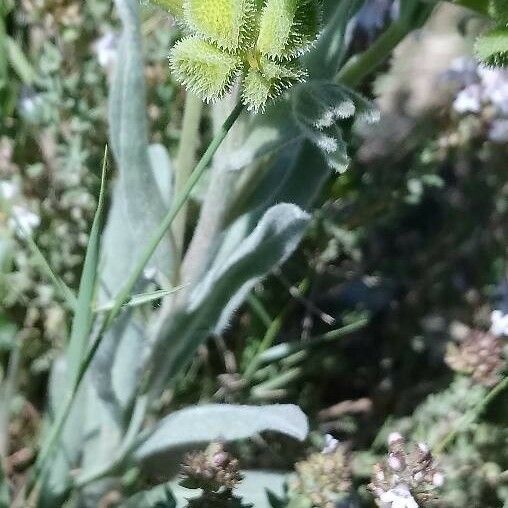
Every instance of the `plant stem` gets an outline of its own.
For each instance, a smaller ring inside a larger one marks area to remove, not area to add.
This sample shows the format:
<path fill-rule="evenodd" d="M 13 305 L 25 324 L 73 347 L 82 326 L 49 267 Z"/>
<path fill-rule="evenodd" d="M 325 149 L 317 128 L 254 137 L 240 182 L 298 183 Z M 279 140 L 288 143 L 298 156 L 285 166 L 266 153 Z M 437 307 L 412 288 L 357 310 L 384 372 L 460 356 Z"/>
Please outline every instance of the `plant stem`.
<path fill-rule="evenodd" d="M 364 78 L 383 64 L 398 44 L 412 31 L 423 24 L 428 18 L 432 11 L 432 6 L 422 6 L 419 1 L 411 0 L 404 0 L 409 3 L 405 6 L 406 10 L 403 17 L 393 22 L 374 42 L 370 47 L 361 54 L 353 56 L 342 68 L 336 76 L 336 80 L 352 88 L 358 86 Z M 408 4 L 412 1 L 412 5 Z"/>
<path fill-rule="evenodd" d="M 508 376 L 507 376 L 491 389 L 487 395 L 470 411 L 462 417 L 456 427 L 441 440 L 433 450 L 436 455 L 442 454 L 445 450 L 453 441 L 460 432 L 466 430 L 487 408 L 492 401 L 501 393 L 508 388 Z"/>
<path fill-rule="evenodd" d="M 346 85 L 353 88 L 359 85 L 365 76 L 372 72 L 383 63 L 394 48 L 402 41 L 409 31 L 404 28 L 399 22 L 393 22 L 384 33 L 380 35 L 376 41 L 364 52 L 351 58 L 338 73 L 337 80 Z"/>
<path fill-rule="evenodd" d="M 183 121 L 181 134 L 177 156 L 175 163 L 175 184 L 174 195 L 177 196 L 181 194 L 190 175 L 194 164 L 195 156 L 199 138 L 199 130 L 202 108 L 202 101 L 192 93 L 187 93 L 185 101 Z M 182 257 L 187 213 L 187 207 L 185 203 L 176 217 L 172 228 L 177 259 L 177 268 L 176 272 L 178 272 L 178 266 Z"/>
<path fill-rule="evenodd" d="M 296 300 L 292 299 L 286 305 L 275 319 L 273 319 L 258 347 L 256 352 L 250 362 L 247 366 L 243 374 L 243 378 L 249 381 L 251 380 L 260 364 L 260 355 L 270 347 L 271 347 L 278 335 L 282 327 L 284 320 L 293 307 Z M 305 278 L 298 286 L 297 290 L 300 295 L 306 292 L 309 286 L 309 279 Z"/>
<path fill-rule="evenodd" d="M 133 272 L 128 279 L 124 287 L 117 296 L 113 307 L 102 322 L 95 340 L 80 364 L 76 380 L 60 409 L 50 430 L 46 445 L 42 450 L 35 465 L 35 486 L 39 483 L 46 464 L 54 449 L 71 409 L 74 398 L 89 367 L 99 347 L 106 332 L 120 312 L 124 304 L 128 301 L 135 286 L 145 267 L 162 239 L 171 226 L 175 218 L 188 199 L 193 189 L 204 173 L 210 161 L 243 110 L 243 105 L 239 102 L 216 134 L 206 151 L 187 181 L 180 194 L 176 196 L 170 209 L 157 229 L 142 255 Z"/>

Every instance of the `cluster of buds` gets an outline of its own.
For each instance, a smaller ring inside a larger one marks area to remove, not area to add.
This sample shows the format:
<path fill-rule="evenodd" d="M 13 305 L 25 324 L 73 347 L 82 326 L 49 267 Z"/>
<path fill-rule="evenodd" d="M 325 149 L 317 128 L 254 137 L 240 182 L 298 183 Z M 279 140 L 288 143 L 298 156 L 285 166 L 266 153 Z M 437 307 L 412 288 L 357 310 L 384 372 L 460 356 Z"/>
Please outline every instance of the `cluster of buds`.
<path fill-rule="evenodd" d="M 191 489 L 201 489 L 205 492 L 212 493 L 225 492 L 231 492 L 239 483 L 244 478 L 240 472 L 238 460 L 230 454 L 226 452 L 221 444 L 213 443 L 204 451 L 199 451 L 188 453 L 185 457 L 181 469 L 182 480 L 180 484 L 185 487 Z"/>
<path fill-rule="evenodd" d="M 424 443 L 418 443 L 412 452 L 407 451 L 404 438 L 398 433 L 392 433 L 388 440 L 389 453 L 387 458 L 384 462 L 375 465 L 372 479 L 369 488 L 376 498 L 376 503 L 382 508 L 416 508 L 429 505 L 436 501 L 436 489 L 443 485 L 444 477 L 436 468 L 430 451 Z"/>
<path fill-rule="evenodd" d="M 323 451 L 312 454 L 305 460 L 295 464 L 296 476 L 290 483 L 290 492 L 292 497 L 305 501 L 314 508 L 335 508 L 339 502 L 348 496 L 351 488 L 351 473 L 349 455 L 344 446 L 333 440 L 328 442 Z"/>
<path fill-rule="evenodd" d="M 503 350 L 503 342 L 501 338 L 490 332 L 485 332 L 478 330 L 471 330 L 460 344 L 449 344 L 445 360 L 449 367 L 455 371 L 470 375 L 476 383 L 489 387 L 493 386 L 499 382 L 502 372 L 506 365 Z"/>
<path fill-rule="evenodd" d="M 154 2 L 167 8 L 180 22 L 186 36 L 171 49 L 170 64 L 175 78 L 189 90 L 207 101 L 217 100 L 230 91 L 238 76 L 242 75 L 242 101 L 250 111 L 263 110 L 268 101 L 279 96 L 291 86 L 305 79 L 306 72 L 297 64 L 297 59 L 311 47 L 318 35 L 321 18 L 321 0 L 154 0 Z"/>

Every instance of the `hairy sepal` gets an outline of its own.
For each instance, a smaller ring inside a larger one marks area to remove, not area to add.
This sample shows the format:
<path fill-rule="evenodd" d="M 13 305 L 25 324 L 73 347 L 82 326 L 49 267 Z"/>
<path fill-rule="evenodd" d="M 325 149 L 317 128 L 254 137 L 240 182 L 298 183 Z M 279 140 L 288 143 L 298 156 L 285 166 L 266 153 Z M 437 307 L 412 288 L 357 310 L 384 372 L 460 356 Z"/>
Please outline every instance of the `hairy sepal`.
<path fill-rule="evenodd" d="M 194 37 L 188 37 L 178 42 L 172 49 L 170 55 L 170 66 L 176 79 L 189 90 L 208 102 L 219 99 L 230 90 L 241 64 L 240 58 L 222 51 L 210 43 Z"/>
<path fill-rule="evenodd" d="M 317 38 L 321 24 L 321 2 L 314 0 L 266 0 L 261 14 L 259 34 L 256 47 L 261 53 L 270 58 L 277 60 L 290 59 L 303 54 L 310 48 Z"/>
<path fill-rule="evenodd" d="M 476 55 L 487 65 L 493 67 L 504 67 L 508 66 L 508 29 L 502 28 L 497 28 L 479 37 L 476 42 L 475 47 Z"/>
<path fill-rule="evenodd" d="M 184 8 L 185 20 L 191 31 L 214 43 L 220 48 L 230 51 L 236 51 L 245 47 L 252 39 L 252 33 L 255 25 L 256 9 L 255 0 L 184 0 Z"/>

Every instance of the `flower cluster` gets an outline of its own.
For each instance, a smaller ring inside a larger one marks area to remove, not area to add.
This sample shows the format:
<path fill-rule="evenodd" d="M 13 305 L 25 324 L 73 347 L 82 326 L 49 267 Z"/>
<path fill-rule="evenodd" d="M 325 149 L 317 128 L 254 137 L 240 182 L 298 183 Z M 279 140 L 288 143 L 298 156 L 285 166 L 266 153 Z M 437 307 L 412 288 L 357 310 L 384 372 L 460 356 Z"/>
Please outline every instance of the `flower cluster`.
<path fill-rule="evenodd" d="M 338 502 L 347 497 L 352 485 L 350 463 L 350 458 L 345 448 L 336 441 L 328 437 L 326 445 L 322 452 L 313 453 L 305 460 L 295 464 L 296 476 L 289 486 L 291 495 L 309 502 L 309 506 L 317 508 L 334 508 Z"/>
<path fill-rule="evenodd" d="M 496 143 L 503 143 L 508 141 L 508 69 L 491 69 L 478 64 L 472 60 L 462 58 L 455 61 L 446 75 L 446 79 L 454 83 L 458 89 L 452 106 L 456 112 L 462 115 L 470 114 L 482 117 L 489 126 L 489 139 Z"/>
<path fill-rule="evenodd" d="M 447 364 L 455 371 L 471 375 L 474 381 L 485 386 L 493 386 L 499 382 L 501 373 L 506 364 L 503 352 L 503 343 L 501 339 L 492 333 L 475 330 L 471 330 L 459 345 L 451 344 L 449 345 L 445 359 Z"/>
<path fill-rule="evenodd" d="M 234 489 L 243 477 L 240 472 L 238 460 L 225 451 L 221 444 L 211 444 L 207 450 L 188 453 L 185 457 L 181 469 L 181 474 L 183 478 L 181 485 L 187 488 L 196 489 L 201 489 L 208 492 L 218 492 L 222 490 L 230 491 Z"/>
<path fill-rule="evenodd" d="M 287 89 L 305 78 L 305 71 L 297 64 L 297 58 L 309 49 L 317 37 L 320 25 L 321 11 L 319 0 L 222 0 L 186 0 L 179 2 L 163 0 L 155 2 L 165 6 L 180 20 L 187 35 L 172 48 L 170 56 L 170 65 L 177 80 L 189 90 L 207 101 L 213 101 L 227 94 L 239 75 L 243 75 L 242 101 L 250 111 L 262 110 L 268 101 L 280 95 Z"/>
<path fill-rule="evenodd" d="M 425 444 L 419 443 L 413 452 L 409 453 L 406 450 L 405 441 L 399 433 L 392 433 L 388 439 L 389 453 L 386 461 L 375 466 L 371 483 L 369 487 L 375 496 L 377 504 L 382 508 L 417 508 L 421 506 L 428 506 L 435 498 L 435 490 L 443 484 L 444 479 L 442 474 L 436 468 L 431 453 Z"/>

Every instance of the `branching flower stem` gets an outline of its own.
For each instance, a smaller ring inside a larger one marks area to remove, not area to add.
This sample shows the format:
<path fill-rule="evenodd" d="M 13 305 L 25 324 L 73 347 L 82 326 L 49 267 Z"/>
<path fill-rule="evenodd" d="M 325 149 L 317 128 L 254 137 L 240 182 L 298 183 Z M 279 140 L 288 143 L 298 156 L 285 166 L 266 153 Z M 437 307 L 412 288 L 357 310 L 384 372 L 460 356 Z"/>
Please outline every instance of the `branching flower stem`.
<path fill-rule="evenodd" d="M 146 265 L 153 255 L 160 242 L 174 222 L 175 218 L 182 209 L 194 188 L 204 173 L 217 150 L 240 115 L 244 107 L 241 103 L 238 103 L 215 136 L 183 187 L 180 194 L 176 196 L 170 209 L 145 249 L 133 272 L 128 279 L 125 285 L 116 298 L 114 305 L 101 323 L 94 342 L 81 362 L 76 380 L 64 402 L 51 428 L 45 444 L 40 453 L 35 466 L 33 484 L 35 491 L 41 481 L 48 459 L 54 451 L 72 406 L 73 401 L 84 377 L 100 345 L 105 334 L 112 324 L 124 305 L 130 298 L 134 288 Z"/>

